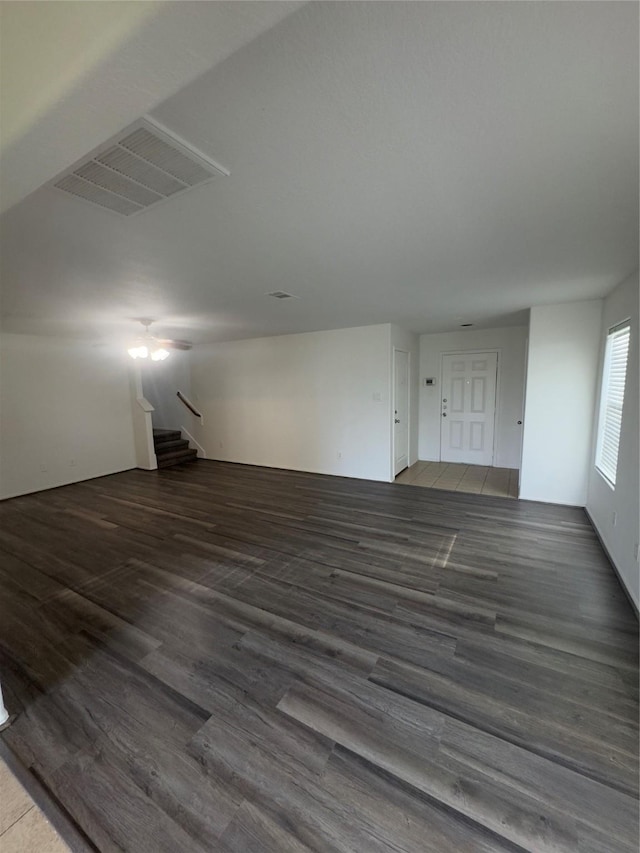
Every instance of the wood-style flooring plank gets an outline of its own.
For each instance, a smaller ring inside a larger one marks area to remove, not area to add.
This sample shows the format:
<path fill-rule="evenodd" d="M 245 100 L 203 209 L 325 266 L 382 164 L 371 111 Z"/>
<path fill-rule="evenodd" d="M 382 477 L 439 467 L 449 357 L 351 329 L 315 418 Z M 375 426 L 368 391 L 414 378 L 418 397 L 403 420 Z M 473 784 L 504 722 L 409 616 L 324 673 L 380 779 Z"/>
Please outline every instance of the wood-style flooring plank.
<path fill-rule="evenodd" d="M 14 722 L 0 737 L 96 850 L 141 853 L 516 853 L 634 853 L 638 835 L 638 624 L 583 510 L 473 494 L 201 461 L 194 465 L 154 472 L 130 471 L 0 503 L 0 678 Z"/>

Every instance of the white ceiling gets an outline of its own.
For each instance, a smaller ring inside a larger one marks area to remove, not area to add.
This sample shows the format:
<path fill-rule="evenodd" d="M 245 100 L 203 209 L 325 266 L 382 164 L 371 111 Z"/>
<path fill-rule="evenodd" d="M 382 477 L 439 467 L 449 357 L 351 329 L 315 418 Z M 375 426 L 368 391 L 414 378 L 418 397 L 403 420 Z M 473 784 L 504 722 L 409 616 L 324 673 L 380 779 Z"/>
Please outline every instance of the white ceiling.
<path fill-rule="evenodd" d="M 204 342 L 392 321 L 418 332 L 451 330 L 464 321 L 487 327 L 521 322 L 528 306 L 602 296 L 638 265 L 638 4 L 622 2 L 520 3 L 486 2 L 359 2 L 295 4 L 177 2 L 134 23 L 135 35 L 119 41 L 97 65 L 113 72 L 83 71 L 69 96 L 56 99 L 23 137 L 29 145 L 9 147 L 16 199 L 31 189 L 27 176 L 41 184 L 136 117 L 146 111 L 231 171 L 231 176 L 200 187 L 127 220 L 43 186 L 10 208 L 2 217 L 3 327 L 13 331 L 50 334 L 118 335 L 133 328 L 130 317 L 157 316 L 159 332 Z M 234 36 L 206 48 L 204 15 Z M 264 294 L 285 289 L 301 298 L 279 301 Z M 193 47 L 193 62 L 184 60 L 185 43 Z M 275 7 L 272 18 L 256 7 Z M 241 20 L 232 10 L 248 7 Z"/>

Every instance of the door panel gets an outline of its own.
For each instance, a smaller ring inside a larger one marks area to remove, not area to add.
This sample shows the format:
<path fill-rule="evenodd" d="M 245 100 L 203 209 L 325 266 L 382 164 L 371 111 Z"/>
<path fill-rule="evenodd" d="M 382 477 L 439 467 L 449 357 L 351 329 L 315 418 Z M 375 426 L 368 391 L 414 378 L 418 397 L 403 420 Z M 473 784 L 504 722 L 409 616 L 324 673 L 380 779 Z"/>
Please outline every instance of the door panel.
<path fill-rule="evenodd" d="M 449 443 L 451 448 L 456 449 L 462 449 L 464 425 L 462 421 L 457 421 L 452 419 L 449 424 L 449 431 L 450 439 Z"/>
<path fill-rule="evenodd" d="M 398 474 L 408 466 L 409 438 L 409 356 L 407 352 L 394 349 L 393 357 L 394 363 L 394 384 L 393 388 L 394 408 L 393 442 L 394 452 L 394 475 Z"/>
<path fill-rule="evenodd" d="M 484 377 L 480 377 L 474 376 L 471 381 L 471 412 L 476 413 L 484 413 L 486 409 L 486 400 L 485 396 L 486 392 L 486 382 Z"/>
<path fill-rule="evenodd" d="M 451 392 L 451 406 L 450 411 L 456 413 L 460 413 L 464 411 L 464 377 L 452 377 L 450 382 Z"/>
<path fill-rule="evenodd" d="M 470 449 L 473 451 L 482 451 L 484 444 L 484 424 L 479 422 L 470 422 Z"/>
<path fill-rule="evenodd" d="M 441 410 L 441 461 L 483 465 L 492 465 L 493 452 L 497 364 L 497 352 L 443 355 Z"/>

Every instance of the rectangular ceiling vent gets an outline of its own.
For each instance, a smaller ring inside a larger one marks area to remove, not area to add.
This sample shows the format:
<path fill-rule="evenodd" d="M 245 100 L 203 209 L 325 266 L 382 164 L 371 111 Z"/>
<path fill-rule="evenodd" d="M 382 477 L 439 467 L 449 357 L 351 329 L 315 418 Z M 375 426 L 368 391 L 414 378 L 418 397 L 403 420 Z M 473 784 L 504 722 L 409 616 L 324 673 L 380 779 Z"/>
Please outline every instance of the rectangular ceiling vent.
<path fill-rule="evenodd" d="M 139 120 L 54 180 L 52 184 L 55 188 L 125 216 L 129 216 L 219 176 L 229 176 L 228 171 L 172 134 L 154 121 L 145 118 Z"/>
<path fill-rule="evenodd" d="M 270 292 L 266 295 L 278 299 L 282 299 L 295 298 L 293 294 L 283 291 L 273 291 L 275 292 Z"/>

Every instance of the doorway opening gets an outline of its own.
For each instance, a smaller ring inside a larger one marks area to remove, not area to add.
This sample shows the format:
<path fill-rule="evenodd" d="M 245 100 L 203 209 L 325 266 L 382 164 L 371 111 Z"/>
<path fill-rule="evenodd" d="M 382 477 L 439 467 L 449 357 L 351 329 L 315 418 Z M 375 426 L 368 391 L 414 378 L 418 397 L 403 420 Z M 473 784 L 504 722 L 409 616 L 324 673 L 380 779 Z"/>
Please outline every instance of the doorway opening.
<path fill-rule="evenodd" d="M 409 462 L 409 352 L 394 348 L 393 353 L 393 469 L 395 477 L 408 466 Z"/>

